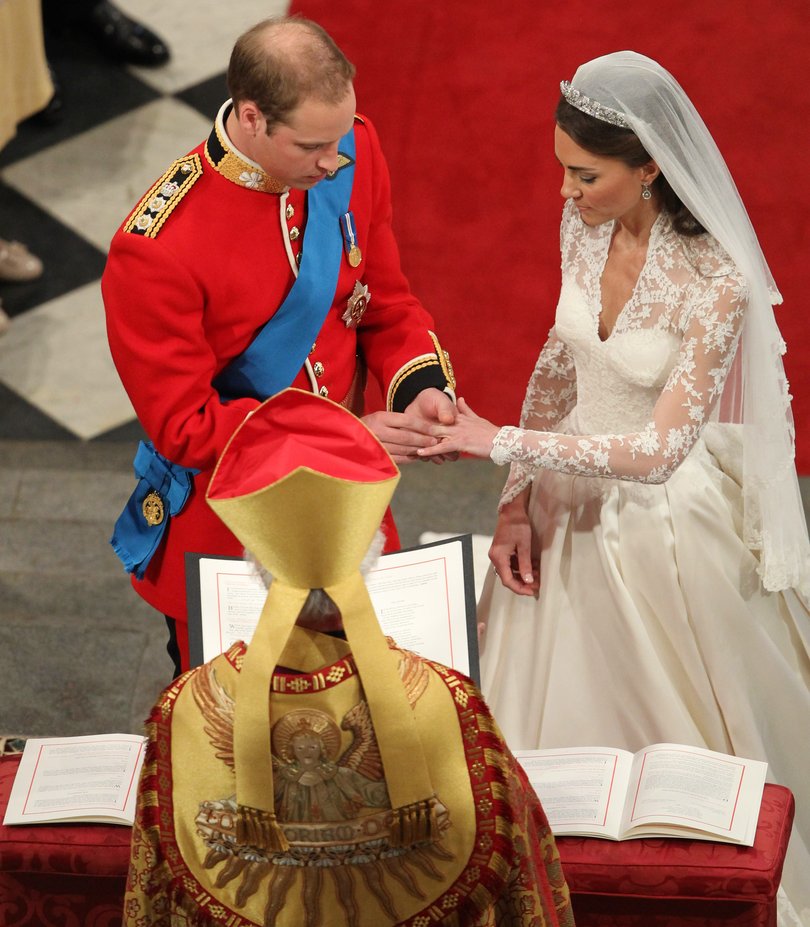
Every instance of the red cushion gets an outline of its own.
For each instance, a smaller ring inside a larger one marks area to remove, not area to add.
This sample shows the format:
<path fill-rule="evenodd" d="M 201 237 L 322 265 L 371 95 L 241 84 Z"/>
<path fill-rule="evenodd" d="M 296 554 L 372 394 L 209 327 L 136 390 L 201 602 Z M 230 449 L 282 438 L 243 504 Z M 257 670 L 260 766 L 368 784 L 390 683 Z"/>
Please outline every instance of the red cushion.
<path fill-rule="evenodd" d="M 729 844 L 692 840 L 647 838 L 618 842 L 592 838 L 560 837 L 557 841 L 567 881 L 572 893 L 675 899 L 700 899 L 770 903 L 774 900 L 779 884 L 794 813 L 794 800 L 789 788 L 766 783 L 754 847 L 740 847 Z"/>
<path fill-rule="evenodd" d="M 0 825 L 0 872 L 70 874 L 101 877 L 125 877 L 129 865 L 131 828 L 125 826 L 100 824 L 22 825 L 6 826 Z M 0 822 L 4 815 L 12 785 L 20 760 L 20 755 L 0 756 Z"/>
<path fill-rule="evenodd" d="M 81 824 L 6 826 L 0 825 L 0 923 L 5 927 L 64 927 L 68 925 L 91 925 L 95 927 L 118 927 L 121 922 L 127 869 L 129 863 L 131 828 L 117 825 Z M 0 756 L 0 822 L 3 818 L 20 756 Z"/>

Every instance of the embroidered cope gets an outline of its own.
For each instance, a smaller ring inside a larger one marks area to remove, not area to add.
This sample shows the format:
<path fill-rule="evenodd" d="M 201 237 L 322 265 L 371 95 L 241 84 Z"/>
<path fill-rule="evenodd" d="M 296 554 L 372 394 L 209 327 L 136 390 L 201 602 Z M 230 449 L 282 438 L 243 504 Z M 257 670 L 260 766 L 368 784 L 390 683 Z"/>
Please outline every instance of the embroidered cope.
<path fill-rule="evenodd" d="M 240 641 L 226 653 L 178 678 L 160 697 L 146 726 L 150 739 L 141 779 L 124 911 L 125 927 L 252 927 L 343 927 L 460 927 L 574 927 L 569 895 L 549 823 L 522 770 L 508 749 L 474 683 L 454 671 L 388 644 L 397 655 L 398 672 L 429 760 L 436 805 L 437 838 L 404 846 L 391 842 L 391 806 L 375 729 L 354 660 L 345 641 L 304 631 L 314 656 L 308 672 L 275 672 L 271 684 L 272 738 L 276 810 L 290 845 L 285 851 L 240 842 L 234 787 L 234 697 L 248 648 Z"/>

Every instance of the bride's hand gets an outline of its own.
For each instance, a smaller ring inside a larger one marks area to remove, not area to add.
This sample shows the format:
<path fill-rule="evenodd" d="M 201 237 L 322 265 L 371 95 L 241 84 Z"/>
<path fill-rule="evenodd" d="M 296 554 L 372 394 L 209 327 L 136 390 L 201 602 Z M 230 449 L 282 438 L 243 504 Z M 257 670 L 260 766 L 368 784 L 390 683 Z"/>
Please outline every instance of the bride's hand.
<path fill-rule="evenodd" d="M 489 553 L 489 557 L 494 569 L 504 586 L 519 595 L 537 595 L 540 584 L 539 565 L 531 560 L 531 526 L 526 509 L 526 495 L 525 493 L 505 505 L 501 509 Z"/>
<path fill-rule="evenodd" d="M 500 428 L 474 413 L 464 399 L 460 397 L 457 404 L 458 416 L 453 425 L 438 424 L 431 426 L 430 432 L 432 436 L 440 439 L 438 445 L 422 448 L 417 451 L 418 456 L 428 458 L 437 455 L 461 452 L 487 459 L 491 453 L 493 441 Z"/>

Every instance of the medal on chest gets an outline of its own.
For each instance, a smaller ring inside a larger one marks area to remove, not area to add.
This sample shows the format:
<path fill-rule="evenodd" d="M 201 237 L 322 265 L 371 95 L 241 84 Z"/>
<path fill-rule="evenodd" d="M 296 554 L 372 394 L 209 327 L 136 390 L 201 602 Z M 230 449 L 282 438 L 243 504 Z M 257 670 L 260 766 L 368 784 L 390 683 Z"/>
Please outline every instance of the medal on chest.
<path fill-rule="evenodd" d="M 348 262 L 351 267 L 355 268 L 359 266 L 362 260 L 362 254 L 357 239 L 353 214 L 350 210 L 341 217 L 341 226 L 344 242 L 344 249 Z"/>
<path fill-rule="evenodd" d="M 347 307 L 342 316 L 342 319 L 348 328 L 356 328 L 366 309 L 370 300 L 370 294 L 367 286 L 362 284 L 357 279 L 352 294 L 347 302 Z"/>

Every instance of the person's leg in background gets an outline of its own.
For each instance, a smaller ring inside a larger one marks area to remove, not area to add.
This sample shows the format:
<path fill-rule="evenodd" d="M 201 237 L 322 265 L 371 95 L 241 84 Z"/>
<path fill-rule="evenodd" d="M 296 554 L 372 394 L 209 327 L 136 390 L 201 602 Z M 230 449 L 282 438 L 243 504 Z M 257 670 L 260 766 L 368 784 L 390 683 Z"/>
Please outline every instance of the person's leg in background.
<path fill-rule="evenodd" d="M 119 63 L 156 67 L 164 64 L 171 58 L 168 44 L 146 25 L 129 17 L 113 3 L 106 0 L 42 0 L 43 17 L 46 32 L 57 32 L 61 29 L 74 28 L 85 32 L 104 53 Z"/>

